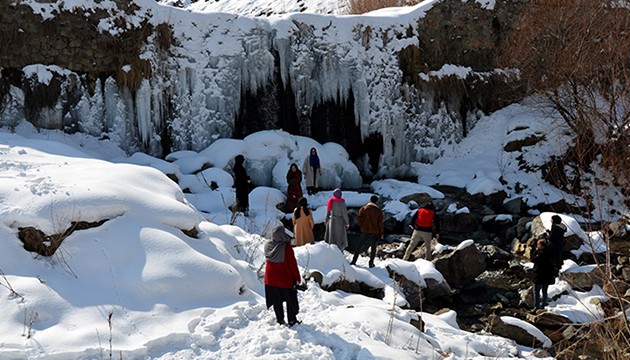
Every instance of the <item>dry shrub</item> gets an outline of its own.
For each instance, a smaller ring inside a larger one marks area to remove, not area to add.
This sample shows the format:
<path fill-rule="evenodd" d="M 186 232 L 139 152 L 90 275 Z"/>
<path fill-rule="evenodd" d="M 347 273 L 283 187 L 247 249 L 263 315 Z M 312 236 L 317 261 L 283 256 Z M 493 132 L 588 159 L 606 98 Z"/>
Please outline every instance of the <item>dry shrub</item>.
<path fill-rule="evenodd" d="M 383 8 L 391 7 L 412 6 L 417 4 L 421 2 L 421 0 L 348 0 L 348 14 L 361 14 L 376 10 Z"/>
<path fill-rule="evenodd" d="M 555 0 L 551 1 L 533 1 L 524 8 L 518 27 L 504 42 L 498 59 L 500 66 L 519 69 L 522 81 L 530 93 L 541 94 L 546 101 L 543 105 L 558 112 L 575 136 L 573 147 L 565 161 L 577 163 L 584 171 L 597 159 L 614 177 L 613 184 L 621 188 L 628 188 L 630 176 L 630 148 L 627 140 L 630 136 L 630 9 L 617 6 L 616 0 Z"/>

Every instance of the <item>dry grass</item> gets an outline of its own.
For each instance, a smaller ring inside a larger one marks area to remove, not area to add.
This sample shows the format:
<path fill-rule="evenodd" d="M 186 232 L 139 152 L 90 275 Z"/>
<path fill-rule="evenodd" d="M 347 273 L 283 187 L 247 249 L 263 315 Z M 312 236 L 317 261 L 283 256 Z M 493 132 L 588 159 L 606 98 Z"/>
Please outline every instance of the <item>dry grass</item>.
<path fill-rule="evenodd" d="M 391 7 L 412 6 L 417 4 L 421 2 L 421 0 L 348 0 L 348 14 L 361 14 L 376 10 L 383 8 Z"/>

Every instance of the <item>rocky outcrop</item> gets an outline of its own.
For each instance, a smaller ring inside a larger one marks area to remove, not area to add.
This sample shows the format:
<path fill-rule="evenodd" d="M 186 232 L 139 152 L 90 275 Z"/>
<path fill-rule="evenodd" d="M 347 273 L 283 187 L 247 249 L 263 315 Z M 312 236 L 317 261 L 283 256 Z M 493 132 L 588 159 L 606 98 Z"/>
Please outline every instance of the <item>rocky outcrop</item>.
<path fill-rule="evenodd" d="M 309 136 L 321 142 L 337 142 L 346 147 L 352 160 L 368 159 L 361 171 L 367 176 L 386 171 L 388 176 L 405 176 L 410 161 L 432 161 L 441 154 L 435 151 L 443 141 L 460 141 L 476 122 L 479 111 L 488 113 L 505 105 L 516 97 L 514 81 L 503 72 L 493 72 L 495 52 L 518 18 L 520 4 L 499 2 L 492 11 L 482 7 L 479 3 L 450 0 L 436 2 L 426 14 L 419 13 L 417 22 L 380 29 L 358 21 L 352 41 L 347 44 L 331 44 L 317 34 L 334 30 L 295 17 L 293 33 L 282 39 L 264 19 L 251 19 L 249 29 L 231 29 L 229 20 L 219 30 L 209 27 L 198 34 L 183 34 L 177 27 L 186 11 L 170 10 L 168 23 L 159 23 L 158 5 L 147 2 L 117 0 L 93 3 L 87 11 L 80 6 L 72 7 L 60 1 L 49 1 L 38 10 L 24 3 L 0 2 L 0 42 L 4 44 L 0 57 L 0 107 L 22 114 L 36 126 L 107 137 L 124 149 L 162 156 L 176 150 L 191 149 L 199 151 L 220 137 L 242 137 L 260 130 L 282 128 L 293 134 Z M 204 51 L 221 42 L 226 33 L 243 52 L 219 58 L 221 54 L 199 54 L 195 67 L 186 65 L 191 63 L 189 51 Z M 23 67 L 37 64 L 47 67 L 53 79 L 44 83 L 33 78 Z M 339 71 L 340 90 L 321 91 L 326 84 L 307 85 L 329 78 L 318 73 L 330 74 Z M 445 64 L 469 68 L 469 75 L 432 76 Z M 387 91 L 371 91 L 369 83 L 394 89 L 384 108 L 381 99 L 371 98 Z M 198 37 L 209 46 L 192 49 L 185 44 L 188 35 Z M 362 49 L 367 54 L 360 58 L 346 59 L 346 47 Z M 369 51 L 381 51 L 387 60 L 372 63 Z M 431 124 L 431 137 L 427 137 L 425 116 L 440 120 Z M 407 144 L 432 143 L 421 150 Z M 211 90 L 194 86 L 206 86 L 206 79 L 212 79 Z M 198 129 L 195 135 L 187 131 L 188 127 Z M 421 112 L 415 108 L 420 102 L 424 104 Z M 380 121 L 391 116 L 398 121 Z M 310 78 L 309 83 L 301 83 L 301 78 Z M 401 41 L 411 44 L 401 49 Z M 198 93 L 214 93 L 206 98 Z M 368 105 L 378 101 L 379 106 Z"/>
<path fill-rule="evenodd" d="M 436 269 L 440 272 L 451 287 L 456 288 L 460 288 L 469 283 L 486 270 L 486 263 L 483 256 L 476 247 L 473 242 L 469 240 L 461 244 L 451 253 L 445 256 L 441 256 L 434 261 Z"/>

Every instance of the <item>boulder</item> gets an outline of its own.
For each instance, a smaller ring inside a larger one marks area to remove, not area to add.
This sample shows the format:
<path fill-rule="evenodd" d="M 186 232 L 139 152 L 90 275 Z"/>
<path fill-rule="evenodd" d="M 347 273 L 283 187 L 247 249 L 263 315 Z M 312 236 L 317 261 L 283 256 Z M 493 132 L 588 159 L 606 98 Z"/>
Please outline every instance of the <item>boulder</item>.
<path fill-rule="evenodd" d="M 598 267 L 594 267 L 591 271 L 566 271 L 560 274 L 560 279 L 566 281 L 570 285 L 572 289 L 584 291 L 590 291 L 594 284 L 601 287 L 607 282 L 606 269 L 605 265 L 599 265 Z"/>
<path fill-rule="evenodd" d="M 400 198 L 400 202 L 407 204 L 411 201 L 417 202 L 418 206 L 422 206 L 432 201 L 432 197 L 429 194 L 425 193 L 416 193 L 408 195 L 407 195 Z"/>
<path fill-rule="evenodd" d="M 486 270 L 486 265 L 485 258 L 477 248 L 472 240 L 466 240 L 459 245 L 453 252 L 445 256 L 441 256 L 433 261 L 437 270 L 442 274 L 450 286 L 454 288 L 461 288 L 469 283 Z"/>
<path fill-rule="evenodd" d="M 550 344 L 541 342 L 537 337 L 531 334 L 523 327 L 506 322 L 503 318 L 493 314 L 488 317 L 489 327 L 490 332 L 493 334 L 505 337 L 513 340 L 517 343 L 524 346 L 539 348 L 546 348 L 550 346 Z M 514 318 L 515 323 L 523 321 Z"/>
<path fill-rule="evenodd" d="M 485 231 L 496 234 L 500 234 L 505 232 L 507 228 L 512 225 L 513 220 L 511 215 L 487 215 L 482 218 L 482 229 Z"/>
<path fill-rule="evenodd" d="M 628 224 L 624 221 L 619 221 L 611 223 L 608 227 L 608 235 L 611 241 L 626 241 L 630 239 L 630 233 L 628 230 Z"/>
<path fill-rule="evenodd" d="M 540 311 L 535 314 L 527 314 L 527 320 L 531 323 L 538 327 L 551 328 L 559 328 L 568 325 L 572 324 L 572 320 L 565 316 L 560 314 L 547 311 Z"/>
<path fill-rule="evenodd" d="M 508 201 L 503 204 L 503 207 L 507 213 L 519 215 L 525 213 L 525 212 L 527 208 L 525 203 L 521 197 L 517 197 Z"/>
<path fill-rule="evenodd" d="M 478 224 L 477 219 L 470 213 L 448 213 L 446 214 L 440 215 L 440 231 L 443 233 L 469 234 L 477 230 Z"/>
<path fill-rule="evenodd" d="M 486 260 L 486 264 L 490 267 L 496 268 L 501 267 L 507 267 L 507 262 L 513 257 L 510 253 L 494 245 L 483 245 L 480 251 L 484 256 Z"/>

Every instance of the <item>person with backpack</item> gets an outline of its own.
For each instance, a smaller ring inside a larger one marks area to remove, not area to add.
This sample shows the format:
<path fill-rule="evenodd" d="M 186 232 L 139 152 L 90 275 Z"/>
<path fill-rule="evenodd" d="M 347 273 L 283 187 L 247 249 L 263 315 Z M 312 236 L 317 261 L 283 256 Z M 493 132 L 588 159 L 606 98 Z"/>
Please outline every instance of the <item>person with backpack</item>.
<path fill-rule="evenodd" d="M 292 221 L 294 228 L 294 233 L 296 242 L 296 246 L 300 246 L 314 242 L 314 236 L 313 232 L 314 224 L 312 213 L 308 207 L 307 198 L 301 198 L 298 203 L 298 207 L 294 211 Z"/>
<path fill-rule="evenodd" d="M 541 309 L 547 306 L 548 302 L 548 286 L 554 283 L 557 272 L 552 252 L 548 242 L 545 237 L 541 237 L 537 241 L 531 257 L 533 264 L 533 273 L 532 277 L 533 285 L 534 309 Z"/>
<path fill-rule="evenodd" d="M 372 195 L 368 204 L 360 208 L 357 219 L 357 222 L 360 228 L 361 234 L 361 241 L 354 253 L 354 255 L 350 265 L 355 265 L 360 253 L 361 253 L 371 247 L 369 265 L 370 268 L 374 267 L 374 262 L 378 241 L 384 239 L 383 213 L 377 204 L 379 197 L 375 195 Z"/>
<path fill-rule="evenodd" d="M 436 209 L 432 201 L 419 208 L 412 217 L 413 231 L 410 242 L 402 259 L 407 261 L 420 241 L 423 241 L 425 245 L 426 255 L 426 260 L 431 261 L 432 257 L 431 243 L 433 238 L 439 241 L 439 229 L 440 231 L 439 217 L 436 213 Z"/>
<path fill-rule="evenodd" d="M 279 224 L 272 231 L 271 239 L 264 244 L 264 254 L 266 258 L 265 276 L 264 277 L 266 305 L 268 309 L 273 306 L 278 324 L 285 324 L 284 315 L 283 303 L 287 302 L 287 315 L 288 325 L 292 326 L 299 323 L 296 316 L 299 312 L 299 308 L 297 292 L 297 286 L 302 282 L 294 252 L 291 246 L 289 237 L 286 233 L 283 225 Z"/>

